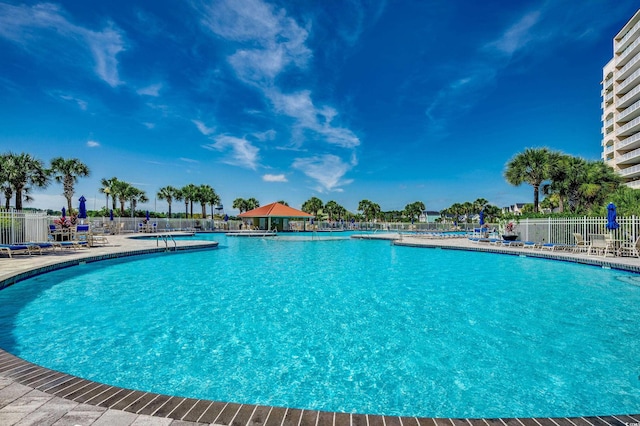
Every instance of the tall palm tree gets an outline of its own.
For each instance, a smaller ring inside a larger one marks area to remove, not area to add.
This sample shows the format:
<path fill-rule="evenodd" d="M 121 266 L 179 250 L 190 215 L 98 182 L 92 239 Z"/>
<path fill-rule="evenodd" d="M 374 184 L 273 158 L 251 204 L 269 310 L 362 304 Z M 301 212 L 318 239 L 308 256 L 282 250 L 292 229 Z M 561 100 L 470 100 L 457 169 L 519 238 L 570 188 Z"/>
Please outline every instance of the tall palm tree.
<path fill-rule="evenodd" d="M 101 188 L 99 188 L 99 192 L 106 195 L 106 200 L 105 209 L 109 209 L 109 197 L 112 196 L 112 208 L 115 212 L 116 208 L 116 196 L 114 196 L 114 186 L 117 184 L 118 180 L 116 177 L 110 179 L 102 178 L 101 181 Z"/>
<path fill-rule="evenodd" d="M 15 197 L 15 208 L 22 211 L 23 205 L 23 198 L 25 190 L 30 186 L 41 187 L 46 187 L 49 182 L 48 172 L 45 167 L 42 161 L 33 157 L 29 154 L 23 153 L 17 154 L 7 153 L 11 160 L 6 160 L 6 164 L 10 167 L 5 170 L 7 181 Z"/>
<path fill-rule="evenodd" d="M 248 210 L 247 211 L 255 209 L 259 207 L 260 207 L 260 203 L 257 199 L 252 197 L 246 200 L 247 205 L 246 205 Z"/>
<path fill-rule="evenodd" d="M 13 157 L 8 154 L 2 154 L 0 157 L 0 190 L 3 194 L 5 198 L 5 209 L 9 210 L 11 200 L 13 196 L 13 190 L 9 181 L 9 171 L 12 167 Z"/>
<path fill-rule="evenodd" d="M 128 197 L 129 189 L 132 186 L 128 183 L 123 181 L 118 180 L 114 182 L 111 188 L 112 192 L 111 193 L 112 198 L 120 203 L 120 215 L 124 217 L 125 205 L 126 201 L 128 201 Z"/>
<path fill-rule="evenodd" d="M 171 211 L 172 207 L 172 203 L 175 198 L 177 200 L 176 194 L 177 196 L 178 190 L 170 185 L 161 188 L 158 190 L 157 195 L 158 199 L 167 201 L 168 207 L 168 216 L 170 219 L 172 215 Z"/>
<path fill-rule="evenodd" d="M 201 184 L 197 189 L 197 201 L 200 202 L 202 210 L 202 218 L 206 220 L 206 205 L 211 203 L 212 209 L 212 219 L 213 217 L 213 206 L 219 202 L 219 198 L 212 187 L 206 184 Z"/>
<path fill-rule="evenodd" d="M 533 186 L 534 192 L 534 211 L 539 212 L 539 194 L 542 183 L 550 178 L 551 158 L 551 152 L 546 148 L 528 148 L 522 153 L 518 154 L 507 163 L 504 175 L 507 182 L 513 185 L 518 186 L 525 182 Z"/>
<path fill-rule="evenodd" d="M 364 216 L 367 221 L 369 221 L 377 216 L 381 212 L 381 208 L 378 204 L 365 199 L 360 201 L 358 205 L 358 211 L 362 211 Z"/>
<path fill-rule="evenodd" d="M 414 219 L 418 219 L 425 209 L 425 206 L 423 202 L 417 201 L 413 203 L 411 203 L 406 205 L 404 211 L 405 215 L 409 217 L 412 221 Z"/>
<path fill-rule="evenodd" d="M 86 177 L 90 175 L 90 171 L 87 165 L 83 163 L 77 158 L 64 159 L 63 157 L 57 157 L 51 160 L 51 174 L 57 183 L 63 183 L 63 196 L 66 198 L 68 211 L 72 211 L 72 199 L 75 191 L 74 187 L 77 182 L 79 177 Z"/>
<path fill-rule="evenodd" d="M 320 199 L 316 197 L 311 197 L 309 200 L 305 201 L 302 205 L 302 211 L 306 212 L 315 216 L 318 216 L 318 212 L 322 209 L 324 204 L 321 199 Z"/>
<path fill-rule="evenodd" d="M 185 204 L 189 206 L 190 210 L 190 217 L 193 218 L 193 203 L 197 200 L 198 192 L 198 187 L 193 184 L 189 184 L 180 189 L 182 196 L 185 202 Z"/>
<path fill-rule="evenodd" d="M 249 210 L 247 207 L 247 200 L 246 200 L 242 198 L 236 198 L 233 202 L 232 208 L 237 209 L 238 209 L 240 213 L 242 213 Z"/>
<path fill-rule="evenodd" d="M 144 203 L 149 201 L 146 195 L 145 191 L 139 189 L 130 185 L 129 185 L 124 192 L 124 196 L 130 203 L 131 216 L 135 216 L 136 207 L 138 203 Z"/>

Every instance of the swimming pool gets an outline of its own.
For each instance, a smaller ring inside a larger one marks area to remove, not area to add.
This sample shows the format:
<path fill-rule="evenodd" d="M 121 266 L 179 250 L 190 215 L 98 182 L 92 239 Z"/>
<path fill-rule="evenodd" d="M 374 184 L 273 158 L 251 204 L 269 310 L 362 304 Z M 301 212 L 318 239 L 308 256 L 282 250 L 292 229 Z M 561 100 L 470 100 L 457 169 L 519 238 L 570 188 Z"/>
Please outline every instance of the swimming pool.
<path fill-rule="evenodd" d="M 638 325 L 640 294 L 636 276 L 598 268 L 519 257 L 389 246 L 388 242 L 347 240 L 307 241 L 303 238 L 237 239 L 212 234 L 221 247 L 214 251 L 146 257 L 85 265 L 36 277 L 0 291 L 0 347 L 41 365 L 105 383 L 157 392 L 219 400 L 348 412 L 451 417 L 545 416 L 640 412 Z"/>

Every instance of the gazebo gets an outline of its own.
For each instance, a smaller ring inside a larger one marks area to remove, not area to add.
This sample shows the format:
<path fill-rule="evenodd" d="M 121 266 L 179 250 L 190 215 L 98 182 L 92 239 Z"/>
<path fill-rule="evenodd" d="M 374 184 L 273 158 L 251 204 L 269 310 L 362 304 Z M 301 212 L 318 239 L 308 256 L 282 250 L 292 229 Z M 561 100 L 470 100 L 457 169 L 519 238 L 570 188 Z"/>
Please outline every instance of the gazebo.
<path fill-rule="evenodd" d="M 289 230 L 289 221 L 292 219 L 301 219 L 305 221 L 314 217 L 314 216 L 306 212 L 289 207 L 276 202 L 240 214 L 238 217 L 245 219 L 252 219 L 253 225 L 259 229 L 268 230 L 277 229 L 278 231 Z"/>

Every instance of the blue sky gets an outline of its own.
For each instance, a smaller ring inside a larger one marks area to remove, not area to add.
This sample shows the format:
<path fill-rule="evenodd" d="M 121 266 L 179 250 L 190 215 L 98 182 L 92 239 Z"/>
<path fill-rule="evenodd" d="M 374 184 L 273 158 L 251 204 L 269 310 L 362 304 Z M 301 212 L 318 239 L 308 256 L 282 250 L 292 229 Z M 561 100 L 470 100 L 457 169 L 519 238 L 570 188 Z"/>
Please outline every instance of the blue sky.
<path fill-rule="evenodd" d="M 283 199 L 296 208 L 312 196 L 336 201 L 353 212 L 362 198 L 377 202 L 383 210 L 399 210 L 412 201 L 423 201 L 430 211 L 482 197 L 499 206 L 532 201 L 532 188 L 508 186 L 502 175 L 507 160 L 527 147 L 545 146 L 592 160 L 600 159 L 600 84 L 603 66 L 612 57 L 612 38 L 639 7 L 635 0 L 466 1 L 404 0 L 389 1 L 339 0 L 315 1 L 209 0 L 151 2 L 113 0 L 102 2 L 0 2 L 0 152 L 27 152 L 47 162 L 54 156 L 77 157 L 90 167 L 92 176 L 78 181 L 76 198 L 85 195 L 90 209 L 104 206 L 104 197 L 98 193 L 100 179 L 115 176 L 145 190 L 151 201 L 142 207 L 166 212 L 166 204 L 154 198 L 159 187 L 209 184 L 215 188 L 229 213 L 234 199 L 255 197 L 263 204 Z M 61 185 L 53 184 L 44 190 L 34 190 L 31 207 L 58 209 L 65 205 Z"/>

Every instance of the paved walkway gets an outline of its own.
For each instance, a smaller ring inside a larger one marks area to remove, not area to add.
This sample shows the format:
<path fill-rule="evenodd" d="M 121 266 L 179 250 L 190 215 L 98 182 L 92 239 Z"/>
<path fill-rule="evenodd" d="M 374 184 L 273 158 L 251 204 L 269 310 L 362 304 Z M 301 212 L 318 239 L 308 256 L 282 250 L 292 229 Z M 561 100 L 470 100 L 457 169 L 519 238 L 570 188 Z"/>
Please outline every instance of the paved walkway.
<path fill-rule="evenodd" d="M 456 426 L 464 425 L 503 426 L 589 426 L 612 425 L 640 426 L 640 415 L 568 418 L 510 419 L 428 419 L 408 417 L 356 415 L 216 402 L 173 397 L 111 387 L 39 367 L 0 350 L 0 426 L 53 425 L 57 426 L 92 425 L 126 426 L 131 425 L 170 425 L 175 426 L 213 424 L 239 426 Z M 16 276 L 32 276 L 35 270 L 62 263 L 71 265 L 124 255 L 162 251 L 174 244 L 150 239 L 135 239 L 128 236 L 110 236 L 108 246 L 66 251 L 58 251 L 40 256 L 19 255 L 12 259 L 0 258 L 0 289 L 17 281 Z M 422 247 L 491 251 L 515 255 L 525 255 L 574 261 L 606 267 L 619 267 L 640 272 L 640 259 L 628 258 L 607 258 L 560 252 L 553 252 L 520 248 L 502 248 L 480 243 L 472 243 L 466 239 L 435 239 L 404 236 L 394 244 Z M 175 248 L 180 250 L 213 248 L 210 242 L 178 241 Z"/>

